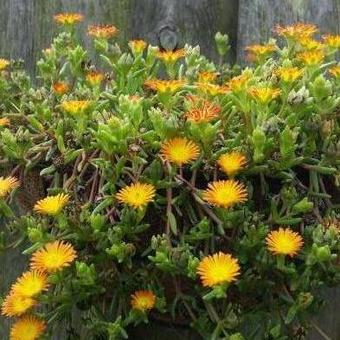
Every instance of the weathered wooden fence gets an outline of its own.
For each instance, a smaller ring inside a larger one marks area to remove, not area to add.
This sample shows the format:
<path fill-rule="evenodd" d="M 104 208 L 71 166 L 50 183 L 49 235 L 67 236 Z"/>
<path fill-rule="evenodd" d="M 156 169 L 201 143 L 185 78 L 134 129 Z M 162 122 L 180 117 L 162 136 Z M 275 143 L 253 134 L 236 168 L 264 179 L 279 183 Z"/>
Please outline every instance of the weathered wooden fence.
<path fill-rule="evenodd" d="M 23 59 L 28 70 L 33 74 L 35 70 L 35 63 L 44 48 L 48 47 L 56 28 L 52 20 L 54 14 L 66 11 L 75 11 L 83 13 L 86 19 L 80 28 L 84 30 L 89 23 L 114 23 L 120 30 L 120 39 L 143 38 L 155 45 L 163 44 L 169 46 L 181 45 L 185 42 L 200 45 L 204 54 L 214 59 L 216 54 L 213 44 L 213 36 L 218 31 L 229 34 L 232 45 L 231 59 L 242 62 L 244 54 L 244 47 L 250 43 L 266 41 L 270 35 L 272 27 L 277 23 L 284 24 L 299 21 L 311 22 L 317 24 L 323 32 L 340 33 L 340 0 L 71 0 L 0 0 L 0 57 Z M 332 340 L 340 340 L 340 293 L 339 289 L 326 292 L 329 302 L 322 316 L 318 322 Z M 0 292 L 7 288 L 11 281 L 15 279 L 24 266 L 18 251 L 0 256 Z M 0 339 L 6 339 L 7 333 L 3 333 L 5 321 L 0 318 Z M 323 339 L 319 333 L 311 333 L 310 340 Z M 87 36 L 83 34 L 86 45 L 90 45 Z M 175 335 L 169 331 L 169 339 Z M 56 339 L 63 339 L 63 335 L 58 335 Z M 161 339 L 166 339 L 163 333 Z"/>

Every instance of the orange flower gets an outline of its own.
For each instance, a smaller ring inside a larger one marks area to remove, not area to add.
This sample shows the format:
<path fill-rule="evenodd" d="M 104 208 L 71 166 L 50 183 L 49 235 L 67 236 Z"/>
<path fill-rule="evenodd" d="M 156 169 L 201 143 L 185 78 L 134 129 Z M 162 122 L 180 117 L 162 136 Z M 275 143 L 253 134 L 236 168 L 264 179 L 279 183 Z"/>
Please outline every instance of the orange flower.
<path fill-rule="evenodd" d="M 250 75 L 244 73 L 231 79 L 226 83 L 226 87 L 230 89 L 232 92 L 237 93 L 242 91 L 245 90 L 250 79 Z"/>
<path fill-rule="evenodd" d="M 0 198 L 3 198 L 13 190 L 19 186 L 19 182 L 17 178 L 13 177 L 0 177 Z"/>
<path fill-rule="evenodd" d="M 113 37 L 117 35 L 119 31 L 115 26 L 111 25 L 107 25 L 103 24 L 105 25 L 90 25 L 88 28 L 88 35 L 99 39 L 108 39 Z"/>
<path fill-rule="evenodd" d="M 167 64 L 171 64 L 175 63 L 178 59 L 185 57 L 186 54 L 184 49 L 179 49 L 175 51 L 158 51 L 157 53 L 157 57 L 162 60 Z"/>
<path fill-rule="evenodd" d="M 225 86 L 221 86 L 216 84 L 212 84 L 203 82 L 197 82 L 195 84 L 199 90 L 205 94 L 209 95 L 214 96 L 222 94 L 226 94 L 226 93 L 230 92 L 229 88 Z"/>
<path fill-rule="evenodd" d="M 73 261 L 77 257 L 76 252 L 71 244 L 69 243 L 57 240 L 46 244 L 41 248 L 36 251 L 32 256 L 31 261 L 31 269 L 46 272 L 54 272 L 64 268 L 70 266 Z"/>
<path fill-rule="evenodd" d="M 262 104 L 267 104 L 272 100 L 279 96 L 280 94 L 280 90 L 278 89 L 274 89 L 270 87 L 262 87 L 256 88 L 258 87 L 254 87 L 248 90 L 249 94 L 258 102 Z"/>
<path fill-rule="evenodd" d="M 222 171 L 226 173 L 228 176 L 232 176 L 244 168 L 244 167 L 247 162 L 246 157 L 242 153 L 235 151 L 221 155 L 217 161 L 218 165 L 221 167 Z"/>
<path fill-rule="evenodd" d="M 279 77 L 285 82 L 293 82 L 297 79 L 301 77 L 303 73 L 303 70 L 296 67 L 280 67 L 276 72 Z"/>
<path fill-rule="evenodd" d="M 161 157 L 170 162 L 181 166 L 194 160 L 198 158 L 199 154 L 199 149 L 197 145 L 193 142 L 186 138 L 180 137 L 176 137 L 178 138 L 173 138 L 163 143 L 161 147 Z"/>
<path fill-rule="evenodd" d="M 10 66 L 10 62 L 8 60 L 1 58 L 0 59 L 0 71 L 4 70 L 9 64 Z"/>
<path fill-rule="evenodd" d="M 0 118 L 0 127 L 3 126 L 9 126 L 10 124 L 10 120 L 6 117 L 2 118 Z"/>
<path fill-rule="evenodd" d="M 267 57 L 275 51 L 277 50 L 277 46 L 273 44 L 269 44 L 263 45 L 256 44 L 246 47 L 246 51 L 250 54 L 248 55 L 250 60 L 258 60 L 256 61 L 262 60 Z"/>
<path fill-rule="evenodd" d="M 207 83 L 214 82 L 219 74 L 218 73 L 218 72 L 205 71 L 198 73 L 198 82 L 201 83 Z"/>
<path fill-rule="evenodd" d="M 284 26 L 277 25 L 274 30 L 274 32 L 281 36 L 285 37 L 286 39 L 295 40 L 300 40 L 301 38 L 305 38 L 310 37 L 315 33 L 318 31 L 316 26 L 312 24 L 299 23 L 295 23 L 295 24 Z"/>
<path fill-rule="evenodd" d="M 327 34 L 329 35 L 325 35 L 322 37 L 324 42 L 327 46 L 335 49 L 339 49 L 340 47 L 340 35 L 333 35 Z"/>
<path fill-rule="evenodd" d="M 143 40 L 130 40 L 128 44 L 130 48 L 134 54 L 139 54 L 143 52 L 147 46 L 147 43 Z"/>
<path fill-rule="evenodd" d="M 139 310 L 144 312 L 153 309 L 155 305 L 156 299 L 156 298 L 155 294 L 151 291 L 140 290 L 131 295 L 131 305 L 133 309 Z"/>
<path fill-rule="evenodd" d="M 215 181 L 208 184 L 208 188 L 203 192 L 203 199 L 209 203 L 213 205 L 219 207 L 228 208 L 238 203 L 244 203 L 247 199 L 247 191 L 244 185 L 238 181 L 232 180 L 222 180 L 220 181 Z"/>
<path fill-rule="evenodd" d="M 180 90 L 186 84 L 185 81 L 181 80 L 165 80 L 155 79 L 151 79 L 146 81 L 145 81 L 144 85 L 149 88 L 160 93 L 168 93 L 172 94 Z"/>
<path fill-rule="evenodd" d="M 66 82 L 58 81 L 60 82 L 55 82 L 52 86 L 54 92 L 59 95 L 62 95 L 68 92 L 69 90 L 69 86 Z"/>
<path fill-rule="evenodd" d="M 297 57 L 300 60 L 306 65 L 310 66 L 315 65 L 321 64 L 325 56 L 323 52 L 324 51 L 318 50 L 309 50 L 311 51 L 307 51 L 299 53 Z"/>
<path fill-rule="evenodd" d="M 64 25 L 72 25 L 80 22 L 83 21 L 83 15 L 78 13 L 61 13 L 54 16 L 54 20 L 59 24 Z"/>
<path fill-rule="evenodd" d="M 216 285 L 226 283 L 230 283 L 237 280 L 237 278 L 240 274 L 240 267 L 237 259 L 233 258 L 230 254 L 226 254 L 222 252 L 220 252 L 213 255 L 207 256 L 202 259 L 199 264 L 197 268 L 197 272 L 200 276 L 203 286 L 208 287 L 212 287 Z"/>
<path fill-rule="evenodd" d="M 322 49 L 326 46 L 319 41 L 308 37 L 306 38 L 301 38 L 299 41 L 300 45 L 304 48 L 308 50 L 312 50 L 317 49 L 321 50 Z"/>
<path fill-rule="evenodd" d="M 197 123 L 204 122 L 208 122 L 214 119 L 215 118 L 217 118 L 221 110 L 222 109 L 218 106 L 209 101 L 202 99 L 203 100 L 198 100 L 190 110 L 186 113 L 186 117 L 188 121 L 191 121 Z"/>
<path fill-rule="evenodd" d="M 279 230 L 272 231 L 267 235 L 266 240 L 268 250 L 277 255 L 288 255 L 292 257 L 296 255 L 303 246 L 303 240 L 301 236 L 297 232 L 293 232 L 290 228 L 282 229 L 284 228 L 279 228 Z"/>
<path fill-rule="evenodd" d="M 103 80 L 104 78 L 104 74 L 100 72 L 95 71 L 91 71 L 86 74 L 86 79 L 88 83 L 92 86 L 96 86 L 100 84 Z"/>
<path fill-rule="evenodd" d="M 336 66 L 334 66 L 330 68 L 329 68 L 328 72 L 336 78 L 340 78 L 340 65 Z"/>
<path fill-rule="evenodd" d="M 2 307 L 1 311 L 2 315 L 11 317 L 15 316 L 19 316 L 25 313 L 37 304 L 36 300 L 35 300 L 30 297 L 25 297 L 21 295 L 10 293 L 5 299 L 2 305 Z"/>
<path fill-rule="evenodd" d="M 32 315 L 26 315 L 18 320 L 12 325 L 10 333 L 10 340 L 38 340 L 44 332 L 46 328 L 46 324 L 43 320 Z"/>

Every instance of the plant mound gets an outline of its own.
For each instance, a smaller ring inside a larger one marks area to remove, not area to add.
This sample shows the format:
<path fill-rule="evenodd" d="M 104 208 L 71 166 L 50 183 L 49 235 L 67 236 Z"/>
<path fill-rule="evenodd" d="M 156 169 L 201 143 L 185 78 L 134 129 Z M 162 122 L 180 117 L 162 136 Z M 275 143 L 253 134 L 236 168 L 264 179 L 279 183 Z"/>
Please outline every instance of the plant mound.
<path fill-rule="evenodd" d="M 19 340 L 23 334 L 30 334 L 32 340 L 53 335 L 66 323 L 66 338 L 112 339 L 127 338 L 133 327 L 152 320 L 193 327 L 204 339 L 303 339 L 311 324 L 311 315 L 321 308 L 320 291 L 322 287 L 339 285 L 340 224 L 339 220 L 340 144 L 339 140 L 340 68 L 335 59 L 340 47 L 340 35 L 326 35 L 316 40 L 316 26 L 300 23 L 275 29 L 275 36 L 267 44 L 247 46 L 249 67 L 230 66 L 222 63 L 229 49 L 228 36 L 218 33 L 214 39 L 222 61 L 218 66 L 201 55 L 199 47 L 186 47 L 172 51 L 163 51 L 140 40 L 129 41 L 128 46 L 117 45 L 118 28 L 108 25 L 92 25 L 86 33 L 93 39 L 96 55 L 92 55 L 80 44 L 76 27 L 83 18 L 81 14 L 67 13 L 54 16 L 62 30 L 37 64 L 39 75 L 33 85 L 18 63 L 0 59 L 0 95 L 1 101 L 0 138 L 0 162 L 3 175 L 0 179 L 0 208 L 2 221 L 1 246 L 3 251 L 21 245 L 28 268 L 8 290 L 3 299 L 1 310 L 3 316 L 14 318 L 9 338 Z M 73 319 L 81 318 L 80 327 L 75 330 Z M 328 332 L 317 327 L 321 335 Z"/>

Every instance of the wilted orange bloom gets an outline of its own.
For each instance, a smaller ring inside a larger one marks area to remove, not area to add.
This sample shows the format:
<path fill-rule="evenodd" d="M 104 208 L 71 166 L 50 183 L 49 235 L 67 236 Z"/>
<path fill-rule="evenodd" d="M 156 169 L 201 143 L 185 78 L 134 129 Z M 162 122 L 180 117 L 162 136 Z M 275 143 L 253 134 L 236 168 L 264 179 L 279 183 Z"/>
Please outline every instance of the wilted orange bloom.
<path fill-rule="evenodd" d="M 301 77 L 303 73 L 303 70 L 296 67 L 280 67 L 276 72 L 279 77 L 285 82 L 292 82 Z"/>
<path fill-rule="evenodd" d="M 10 120 L 6 117 L 2 118 L 0 118 L 0 126 L 9 126 L 10 124 Z"/>
<path fill-rule="evenodd" d="M 267 44 L 265 45 L 255 44 L 253 45 L 247 46 L 245 50 L 249 53 L 248 58 L 252 60 L 258 60 L 268 56 L 277 50 L 277 46 L 274 44 Z"/>
<path fill-rule="evenodd" d="M 290 25 L 286 26 L 282 26 L 278 25 L 274 28 L 274 32 L 278 34 L 279 36 L 283 36 L 287 39 L 296 40 L 300 40 L 301 38 L 305 38 L 310 37 L 315 33 L 318 31 L 316 25 L 312 24 L 298 23 L 297 23 Z"/>
<path fill-rule="evenodd" d="M 299 53 L 297 57 L 298 57 L 298 59 L 302 61 L 305 65 L 309 65 L 310 66 L 312 65 L 316 65 L 321 64 L 325 56 L 323 51 L 319 50 L 309 50 L 311 51 L 307 51 Z"/>
<path fill-rule="evenodd" d="M 99 85 L 103 80 L 104 78 L 104 74 L 100 72 L 95 71 L 91 71 L 86 74 L 86 79 L 89 84 L 93 86 Z"/>
<path fill-rule="evenodd" d="M 299 41 L 300 45 L 304 48 L 308 50 L 313 50 L 317 49 L 321 50 L 325 47 L 324 44 L 317 40 L 313 39 L 309 37 L 305 38 L 301 38 Z"/>
<path fill-rule="evenodd" d="M 113 37 L 116 36 L 119 31 L 115 26 L 111 25 L 107 25 L 103 24 L 104 25 L 90 25 L 88 28 L 88 35 L 93 37 L 95 38 L 108 39 Z"/>
<path fill-rule="evenodd" d="M 55 82 L 52 86 L 54 92 L 59 95 L 62 95 L 68 92 L 69 90 L 69 86 L 66 82 L 60 81 L 59 82 Z"/>
<path fill-rule="evenodd" d="M 66 25 L 71 25 L 83 21 L 83 15 L 79 13 L 61 13 L 54 16 L 54 20 L 59 24 Z"/>
<path fill-rule="evenodd" d="M 199 90 L 205 94 L 209 95 L 214 96 L 222 94 L 226 94 L 226 93 L 230 92 L 229 88 L 225 86 L 221 86 L 216 84 L 212 84 L 203 82 L 197 82 L 195 84 Z"/>
<path fill-rule="evenodd" d="M 231 79 L 226 83 L 226 87 L 230 89 L 230 91 L 237 93 L 238 92 L 245 90 L 246 87 L 250 79 L 250 75 L 248 74 L 241 74 L 241 75 L 234 77 Z"/>
<path fill-rule="evenodd" d="M 184 49 L 177 49 L 179 50 L 171 51 L 158 51 L 157 53 L 157 57 L 165 62 L 165 63 L 170 64 L 174 63 L 179 59 L 185 57 L 186 53 Z"/>
<path fill-rule="evenodd" d="M 280 90 L 269 87 L 254 87 L 250 89 L 249 89 L 248 93 L 258 102 L 263 103 L 261 104 L 266 104 L 280 95 Z"/>
<path fill-rule="evenodd" d="M 128 44 L 133 53 L 139 54 L 143 52 L 147 46 L 147 43 L 143 40 L 130 40 Z"/>
<path fill-rule="evenodd" d="M 186 83 L 185 81 L 181 80 L 165 80 L 155 79 L 151 79 L 146 81 L 145 81 L 144 85 L 149 88 L 155 91 L 162 93 L 174 93 L 181 89 Z"/>
<path fill-rule="evenodd" d="M 217 118 L 221 110 L 221 108 L 215 104 L 211 102 L 204 99 L 199 100 L 195 99 L 190 99 L 194 101 L 194 105 L 193 106 L 185 115 L 188 121 L 197 122 L 195 123 L 204 122 L 208 122 L 214 119 L 215 118 Z"/>
<path fill-rule="evenodd" d="M 198 73 L 198 82 L 201 83 L 207 83 L 214 82 L 216 79 L 219 73 L 217 72 L 205 71 Z"/>
<path fill-rule="evenodd" d="M 336 65 L 338 66 L 334 66 L 330 68 L 328 69 L 330 70 L 328 70 L 330 74 L 332 74 L 334 77 L 339 78 L 340 78 L 340 65 Z"/>
<path fill-rule="evenodd" d="M 8 60 L 1 58 L 0 59 L 0 71 L 4 70 L 10 63 Z"/>
<path fill-rule="evenodd" d="M 340 47 L 340 35 L 333 35 L 327 34 L 329 35 L 325 35 L 322 37 L 325 44 L 330 47 L 332 48 L 339 49 Z"/>

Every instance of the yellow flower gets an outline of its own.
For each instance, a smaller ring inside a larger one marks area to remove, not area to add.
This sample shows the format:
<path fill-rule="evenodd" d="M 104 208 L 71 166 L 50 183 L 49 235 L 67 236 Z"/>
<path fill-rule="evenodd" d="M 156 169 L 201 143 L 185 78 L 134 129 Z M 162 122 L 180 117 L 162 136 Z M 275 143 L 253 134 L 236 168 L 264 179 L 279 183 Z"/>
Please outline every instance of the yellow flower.
<path fill-rule="evenodd" d="M 270 56 L 273 52 L 277 50 L 277 46 L 273 44 L 269 44 L 263 45 L 255 44 L 253 45 L 247 46 L 245 50 L 248 52 L 248 59 L 252 61 L 257 60 L 258 61 Z"/>
<path fill-rule="evenodd" d="M 10 120 L 8 118 L 4 117 L 5 118 L 0 118 L 0 126 L 9 126 L 10 124 Z"/>
<path fill-rule="evenodd" d="M 6 195 L 19 186 L 19 180 L 14 177 L 9 177 L 3 178 L 5 177 L 0 177 L 0 198 L 4 198 Z"/>
<path fill-rule="evenodd" d="M 113 37 L 117 35 L 119 31 L 115 26 L 111 25 L 92 25 L 88 27 L 88 35 L 99 39 L 108 39 Z"/>
<path fill-rule="evenodd" d="M 0 71 L 4 70 L 9 64 L 10 66 L 10 62 L 8 60 L 1 58 L 0 59 Z"/>
<path fill-rule="evenodd" d="M 180 90 L 186 84 L 185 81 L 181 80 L 165 80 L 155 79 L 151 79 L 144 82 L 145 86 L 151 89 L 160 93 L 167 93 L 172 94 Z"/>
<path fill-rule="evenodd" d="M 197 82 L 195 84 L 199 90 L 205 94 L 209 95 L 214 96 L 221 94 L 225 94 L 229 92 L 230 91 L 226 86 L 222 86 L 205 82 Z"/>
<path fill-rule="evenodd" d="M 68 101 L 63 101 L 61 105 L 62 109 L 68 113 L 76 115 L 81 114 L 88 109 L 92 102 L 91 101 L 83 100 L 70 100 Z"/>
<path fill-rule="evenodd" d="M 308 50 L 318 49 L 322 49 L 324 48 L 324 44 L 323 44 L 319 41 L 308 37 L 306 38 L 301 38 L 299 41 L 300 45 L 304 48 Z"/>
<path fill-rule="evenodd" d="M 92 86 L 94 86 L 98 85 L 102 82 L 104 78 L 104 74 L 100 72 L 95 71 L 91 71 L 86 74 L 86 79 L 88 83 Z"/>
<path fill-rule="evenodd" d="M 267 235 L 266 240 L 268 250 L 277 255 L 283 254 L 284 255 L 289 255 L 292 257 L 296 255 L 303 246 L 303 241 L 301 236 L 297 232 L 293 232 L 290 228 L 282 229 L 284 228 L 279 228 L 279 230 L 272 231 Z"/>
<path fill-rule="evenodd" d="M 55 196 L 49 196 L 45 198 L 40 200 L 35 204 L 34 209 L 37 212 L 41 214 L 50 215 L 54 216 L 55 215 L 59 214 L 64 207 L 69 201 L 69 195 L 65 194 L 62 193 Z"/>
<path fill-rule="evenodd" d="M 274 30 L 279 36 L 283 36 L 287 39 L 292 40 L 299 40 L 305 38 L 310 37 L 315 33 L 318 31 L 316 26 L 312 24 L 299 23 L 295 23 L 295 24 L 284 26 L 277 25 Z"/>
<path fill-rule="evenodd" d="M 249 94 L 258 102 L 262 104 L 267 104 L 271 101 L 273 100 L 280 95 L 280 90 L 269 87 L 254 87 L 248 90 Z"/>
<path fill-rule="evenodd" d="M 25 313 L 37 304 L 36 300 L 33 299 L 29 297 L 25 297 L 23 296 L 10 293 L 5 299 L 2 305 L 2 315 L 10 317 L 17 316 L 19 316 Z"/>
<path fill-rule="evenodd" d="M 339 49 L 340 47 L 340 35 L 325 35 L 322 37 L 324 42 L 327 46 L 335 49 Z"/>
<path fill-rule="evenodd" d="M 218 72 L 205 71 L 198 73 L 198 82 L 201 83 L 207 83 L 214 82 L 219 74 Z"/>
<path fill-rule="evenodd" d="M 66 82 L 60 81 L 59 82 L 55 82 L 52 86 L 54 92 L 59 95 L 62 95 L 68 92 L 69 90 L 69 86 Z"/>
<path fill-rule="evenodd" d="M 53 242 L 48 243 L 34 253 L 33 253 L 30 264 L 31 265 L 31 269 L 46 272 L 54 272 L 66 267 L 70 266 L 73 261 L 77 257 L 76 252 L 73 247 L 70 243 L 64 242 L 58 240 Z"/>
<path fill-rule="evenodd" d="M 72 25 L 80 22 L 83 21 L 83 15 L 78 13 L 61 13 L 54 16 L 54 20 L 59 24 L 66 25 Z"/>
<path fill-rule="evenodd" d="M 240 267 L 237 259 L 233 258 L 230 254 L 226 254 L 222 252 L 220 252 L 213 255 L 207 256 L 202 259 L 199 264 L 197 269 L 197 273 L 199 274 L 203 286 L 208 287 L 212 287 L 219 284 L 228 283 L 235 281 L 240 274 Z"/>
<path fill-rule="evenodd" d="M 174 163 L 180 166 L 189 162 L 197 159 L 199 155 L 200 151 L 198 146 L 193 142 L 184 137 L 185 138 L 179 137 L 170 139 L 162 144 L 160 153 L 162 158 L 172 163 Z"/>
<path fill-rule="evenodd" d="M 336 66 L 334 66 L 330 68 L 329 68 L 328 72 L 329 70 L 329 73 L 333 75 L 334 77 L 339 78 L 340 78 L 340 65 Z"/>
<path fill-rule="evenodd" d="M 28 271 L 22 274 L 22 275 L 12 287 L 11 292 L 16 295 L 27 297 L 33 297 L 41 293 L 42 291 L 47 290 L 48 286 L 47 277 L 45 273 L 37 271 Z"/>
<path fill-rule="evenodd" d="M 246 163 L 246 158 L 242 153 L 234 151 L 220 156 L 217 162 L 218 164 L 221 168 L 228 176 L 232 176 L 244 168 L 244 166 Z"/>
<path fill-rule="evenodd" d="M 167 64 L 171 64 L 175 63 L 178 59 L 185 57 L 186 54 L 184 49 L 179 49 L 175 51 L 158 51 L 157 53 L 157 57 L 162 60 Z"/>
<path fill-rule="evenodd" d="M 203 199 L 209 203 L 213 205 L 219 207 L 228 208 L 238 203 L 244 203 L 247 199 L 247 191 L 244 185 L 238 181 L 232 180 L 221 180 L 219 181 L 215 181 L 208 184 L 208 188 L 203 192 Z"/>
<path fill-rule="evenodd" d="M 192 99 L 195 97 L 191 97 L 194 105 L 193 106 L 186 114 L 186 116 L 187 120 L 193 122 L 197 123 L 204 122 L 208 122 L 218 117 L 221 110 L 221 108 L 213 103 L 209 101 L 202 99 L 203 100 L 196 99 Z"/>
<path fill-rule="evenodd" d="M 231 92 L 237 93 L 242 91 L 245 90 L 248 83 L 250 79 L 250 75 L 248 74 L 241 74 L 241 75 L 234 77 L 231 79 L 226 83 L 226 87 L 230 89 Z"/>
<path fill-rule="evenodd" d="M 285 82 L 293 82 L 302 76 L 303 72 L 303 70 L 296 67 L 280 67 L 277 71 L 277 75 Z"/>
<path fill-rule="evenodd" d="M 155 194 L 155 187 L 150 184 L 141 183 L 137 182 L 137 183 L 132 184 L 123 188 L 116 194 L 116 198 L 117 198 L 119 202 L 124 203 L 132 207 L 137 209 L 146 206 L 149 202 L 153 201 Z"/>
<path fill-rule="evenodd" d="M 297 57 L 300 60 L 306 65 L 316 65 L 320 64 L 323 60 L 325 56 L 323 52 L 324 51 L 318 50 L 309 50 L 311 51 L 307 51 L 299 53 Z"/>
<path fill-rule="evenodd" d="M 138 310 L 143 311 L 147 311 L 153 309 L 155 305 L 156 299 L 156 298 L 155 294 L 151 291 L 140 290 L 131 295 L 131 304 L 132 308 Z"/>
<path fill-rule="evenodd" d="M 46 328 L 46 325 L 44 321 L 37 317 L 32 315 L 26 315 L 20 319 L 15 322 L 12 326 L 10 332 L 10 340 L 38 340 L 44 332 Z"/>
<path fill-rule="evenodd" d="M 147 43 L 143 40 L 130 40 L 128 44 L 131 50 L 134 54 L 139 54 L 143 52 L 147 46 Z"/>

